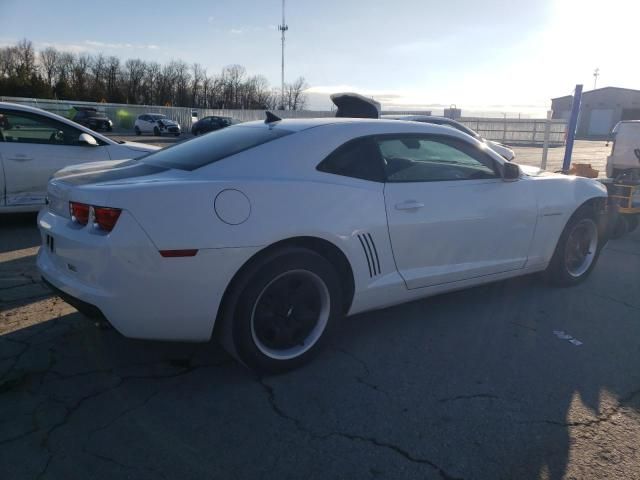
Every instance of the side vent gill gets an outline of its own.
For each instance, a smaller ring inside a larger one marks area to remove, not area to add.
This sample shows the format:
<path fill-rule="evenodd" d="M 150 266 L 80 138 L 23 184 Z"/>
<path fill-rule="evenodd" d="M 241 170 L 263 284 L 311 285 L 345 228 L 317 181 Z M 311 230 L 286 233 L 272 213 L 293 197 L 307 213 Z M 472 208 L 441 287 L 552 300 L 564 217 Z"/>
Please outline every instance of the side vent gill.
<path fill-rule="evenodd" d="M 382 273 L 381 272 L 379 258 L 376 246 L 370 233 L 365 234 L 358 234 L 357 236 L 359 240 L 366 258 L 370 276 L 372 278 Z"/>

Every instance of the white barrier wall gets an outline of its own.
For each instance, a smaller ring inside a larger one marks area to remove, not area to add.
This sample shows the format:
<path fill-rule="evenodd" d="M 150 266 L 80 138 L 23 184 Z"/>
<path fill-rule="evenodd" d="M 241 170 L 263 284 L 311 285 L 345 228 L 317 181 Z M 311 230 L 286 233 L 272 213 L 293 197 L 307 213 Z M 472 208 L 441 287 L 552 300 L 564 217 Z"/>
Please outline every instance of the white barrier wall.
<path fill-rule="evenodd" d="M 131 130 L 137 116 L 146 113 L 159 113 L 178 121 L 185 131 L 189 131 L 192 121 L 192 112 L 198 112 L 198 118 L 212 115 L 233 117 L 241 122 L 265 119 L 264 110 L 208 109 L 101 103 L 61 100 L 35 99 L 0 96 L 0 101 L 12 102 L 37 107 L 68 118 L 72 106 L 91 106 L 104 113 L 113 121 L 115 130 Z M 548 120 L 544 119 L 470 118 L 462 117 L 459 121 L 488 139 L 514 145 L 543 145 L 545 126 Z M 563 145 L 567 126 L 565 120 L 550 120 L 549 131 L 549 145 Z M 283 118 L 301 118 L 332 117 L 336 113 L 329 111 L 276 111 Z M 383 113 L 400 114 L 405 112 L 383 112 Z"/>

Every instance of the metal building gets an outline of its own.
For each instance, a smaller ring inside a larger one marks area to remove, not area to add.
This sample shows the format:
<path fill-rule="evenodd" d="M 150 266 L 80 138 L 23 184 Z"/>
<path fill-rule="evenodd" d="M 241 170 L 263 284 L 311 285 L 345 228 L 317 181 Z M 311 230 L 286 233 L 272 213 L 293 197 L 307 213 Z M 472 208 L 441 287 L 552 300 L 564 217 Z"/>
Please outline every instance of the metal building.
<path fill-rule="evenodd" d="M 606 138 L 615 124 L 621 120 L 640 119 L 640 90 L 612 87 L 604 87 L 583 93 L 580 114 L 577 129 L 577 137 L 587 139 L 601 139 Z M 552 99 L 553 119 L 569 119 L 573 97 L 568 95 Z"/>

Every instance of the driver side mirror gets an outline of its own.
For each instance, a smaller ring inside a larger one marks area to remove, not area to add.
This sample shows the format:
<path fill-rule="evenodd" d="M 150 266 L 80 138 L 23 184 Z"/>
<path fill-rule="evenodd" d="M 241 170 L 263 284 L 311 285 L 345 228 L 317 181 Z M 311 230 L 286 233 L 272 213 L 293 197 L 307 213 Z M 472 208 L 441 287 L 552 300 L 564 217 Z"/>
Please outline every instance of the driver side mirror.
<path fill-rule="evenodd" d="M 520 178 L 521 172 L 520 168 L 517 164 L 509 162 L 505 162 L 503 165 L 503 181 L 516 181 Z"/>
<path fill-rule="evenodd" d="M 86 133 L 81 133 L 78 139 L 78 143 L 81 145 L 88 146 L 98 146 L 98 142 L 96 141 L 94 137 Z"/>

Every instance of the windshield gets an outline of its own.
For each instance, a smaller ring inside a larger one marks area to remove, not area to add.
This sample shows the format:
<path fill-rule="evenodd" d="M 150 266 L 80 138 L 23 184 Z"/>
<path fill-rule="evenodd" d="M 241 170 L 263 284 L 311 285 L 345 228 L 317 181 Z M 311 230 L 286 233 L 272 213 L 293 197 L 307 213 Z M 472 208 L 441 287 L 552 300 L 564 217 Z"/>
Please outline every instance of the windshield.
<path fill-rule="evenodd" d="M 230 156 L 293 133 L 289 130 L 265 128 L 261 127 L 232 126 L 173 146 L 150 154 L 141 159 L 144 163 L 156 166 L 186 170 L 193 170 Z"/>
<path fill-rule="evenodd" d="M 154 115 L 148 115 L 154 120 L 169 119 L 164 115 L 156 114 Z"/>

